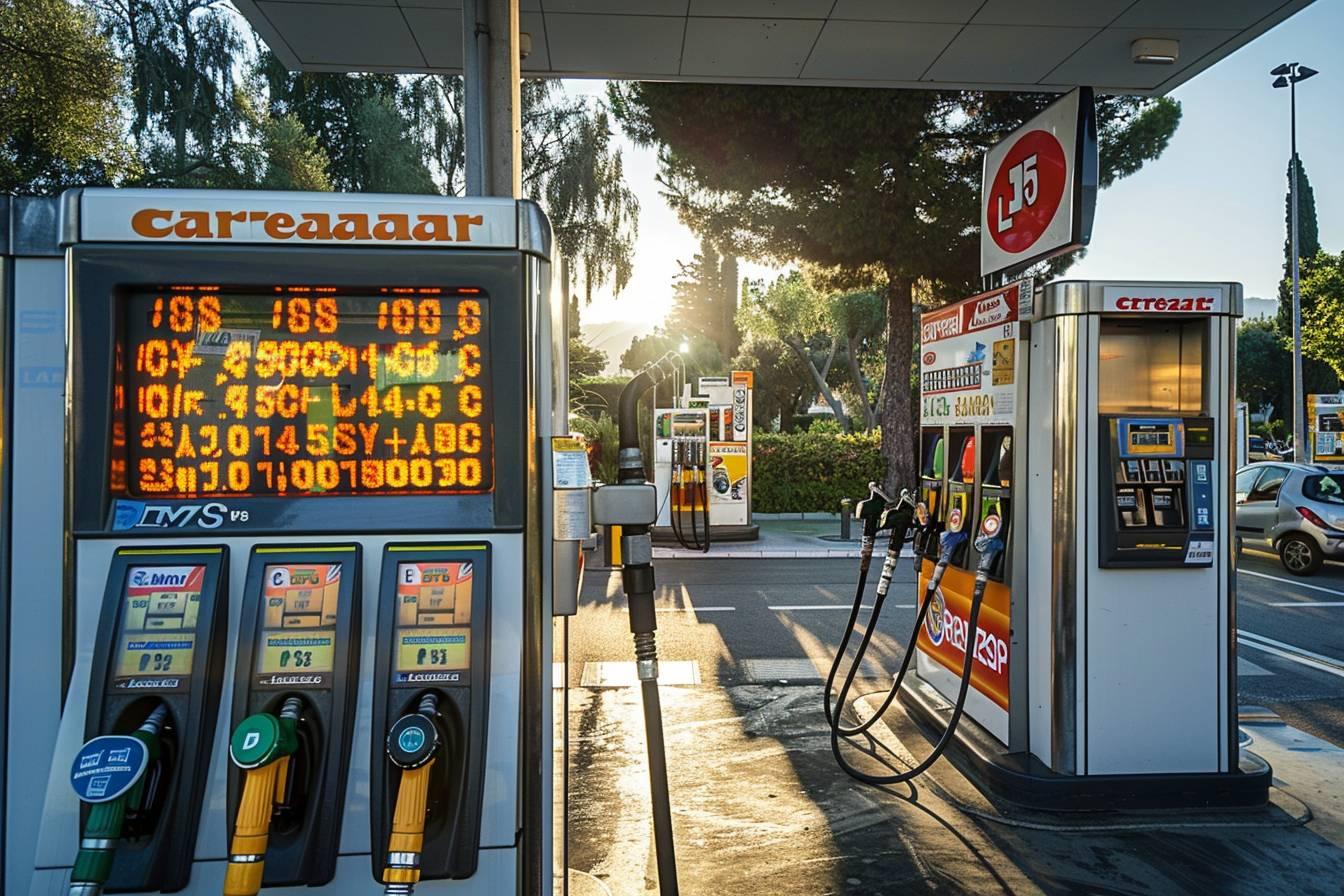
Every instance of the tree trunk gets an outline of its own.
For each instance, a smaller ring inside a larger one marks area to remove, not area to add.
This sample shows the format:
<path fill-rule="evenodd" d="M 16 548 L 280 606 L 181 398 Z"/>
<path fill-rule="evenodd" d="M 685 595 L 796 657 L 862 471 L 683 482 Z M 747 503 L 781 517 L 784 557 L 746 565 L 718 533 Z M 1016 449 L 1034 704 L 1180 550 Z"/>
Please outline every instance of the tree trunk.
<path fill-rule="evenodd" d="M 916 489 L 917 471 L 914 393 L 910 386 L 914 345 L 912 279 L 898 276 L 889 268 L 885 293 L 887 318 L 887 352 L 880 403 L 880 415 L 882 451 L 888 462 L 884 486 L 893 498 L 903 488 Z"/>
<path fill-rule="evenodd" d="M 850 428 L 844 412 L 843 406 L 826 383 L 826 377 L 837 349 L 837 343 L 833 338 L 831 352 L 824 372 L 818 370 L 805 346 L 792 336 L 783 340 L 803 363 L 811 375 L 815 386 L 832 410 L 836 420 L 844 432 L 849 432 Z"/>
<path fill-rule="evenodd" d="M 876 424 L 876 418 L 872 407 L 868 401 L 866 388 L 858 358 L 858 340 L 852 335 L 847 335 L 848 370 L 862 408 L 864 429 L 869 430 L 873 429 Z"/>

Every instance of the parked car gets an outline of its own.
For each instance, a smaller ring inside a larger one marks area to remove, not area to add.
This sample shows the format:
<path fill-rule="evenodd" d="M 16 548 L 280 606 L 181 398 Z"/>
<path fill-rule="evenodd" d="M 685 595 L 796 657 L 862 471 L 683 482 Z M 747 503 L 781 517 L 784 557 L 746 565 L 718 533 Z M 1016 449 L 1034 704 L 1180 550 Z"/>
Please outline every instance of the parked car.
<path fill-rule="evenodd" d="M 1312 575 L 1320 569 L 1325 559 L 1344 559 L 1344 472 L 1322 466 L 1284 462 L 1263 462 L 1250 464 L 1237 471 L 1235 482 L 1236 543 L 1267 546 L 1277 552 L 1285 569 L 1297 576 Z"/>
<path fill-rule="evenodd" d="M 1248 439 L 1248 445 L 1247 458 L 1248 462 L 1278 461 L 1283 459 L 1282 454 L 1277 445 L 1261 436 L 1251 435 Z"/>

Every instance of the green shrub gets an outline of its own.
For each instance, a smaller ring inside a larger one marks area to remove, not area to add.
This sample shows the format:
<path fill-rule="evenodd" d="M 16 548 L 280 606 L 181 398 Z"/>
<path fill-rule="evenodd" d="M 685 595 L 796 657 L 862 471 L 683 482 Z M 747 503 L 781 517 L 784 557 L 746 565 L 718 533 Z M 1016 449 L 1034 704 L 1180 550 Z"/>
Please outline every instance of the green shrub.
<path fill-rule="evenodd" d="M 840 500 L 847 497 L 856 500 L 866 496 L 868 481 L 881 481 L 885 475 L 886 461 L 881 452 L 880 432 L 874 431 L 852 435 L 805 433 L 758 433 L 754 435 L 752 497 L 753 511 L 763 513 L 808 512 L 839 512 Z"/>
<path fill-rule="evenodd" d="M 585 436 L 589 446 L 589 464 L 592 477 L 605 483 L 616 483 L 618 469 L 619 437 L 617 425 L 611 417 L 604 413 L 595 419 L 586 415 L 576 414 L 572 415 L 570 421 L 570 430 Z"/>

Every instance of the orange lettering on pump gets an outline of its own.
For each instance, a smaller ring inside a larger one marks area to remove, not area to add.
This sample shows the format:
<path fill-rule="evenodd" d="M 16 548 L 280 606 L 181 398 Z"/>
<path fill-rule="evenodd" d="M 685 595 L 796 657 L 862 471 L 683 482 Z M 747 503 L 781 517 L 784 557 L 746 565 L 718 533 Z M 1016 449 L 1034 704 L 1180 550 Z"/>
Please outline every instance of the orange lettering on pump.
<path fill-rule="evenodd" d="M 146 208 L 135 211 L 130 218 L 131 229 L 139 236 L 148 239 L 222 240 L 243 239 L 257 234 L 233 226 L 237 224 L 259 224 L 261 233 L 269 240 L 315 242 L 472 243 L 478 228 L 484 225 L 484 214 L 409 214 L 402 212 L 296 212 L 253 210 L 241 211 Z"/>

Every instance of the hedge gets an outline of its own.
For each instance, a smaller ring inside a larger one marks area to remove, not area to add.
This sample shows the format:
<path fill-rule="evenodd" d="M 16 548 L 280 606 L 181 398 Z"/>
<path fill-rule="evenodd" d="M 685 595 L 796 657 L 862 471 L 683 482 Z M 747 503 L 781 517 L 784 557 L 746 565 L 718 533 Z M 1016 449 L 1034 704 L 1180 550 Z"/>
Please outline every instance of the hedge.
<path fill-rule="evenodd" d="M 762 513 L 811 512 L 839 512 L 840 500 L 847 497 L 857 500 L 867 495 L 867 482 L 884 479 L 887 459 L 881 454 L 880 433 L 875 432 L 849 435 L 801 433 L 755 433 L 753 455 L 752 510 Z"/>

